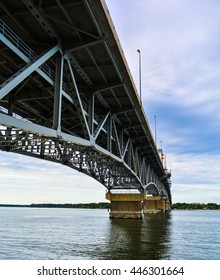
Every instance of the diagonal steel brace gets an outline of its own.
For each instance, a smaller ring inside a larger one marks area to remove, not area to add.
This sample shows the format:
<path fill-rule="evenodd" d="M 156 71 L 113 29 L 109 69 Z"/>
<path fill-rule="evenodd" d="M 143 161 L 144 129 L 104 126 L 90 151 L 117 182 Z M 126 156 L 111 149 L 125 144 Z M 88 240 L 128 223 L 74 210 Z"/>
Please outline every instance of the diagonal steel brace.
<path fill-rule="evenodd" d="M 46 61 L 52 56 L 59 50 L 59 48 L 56 44 L 56 46 L 49 50 L 44 53 L 33 60 L 31 61 L 15 74 L 3 83 L 0 87 L 0 100 L 3 98 L 12 90 L 19 84 L 36 70 Z"/>

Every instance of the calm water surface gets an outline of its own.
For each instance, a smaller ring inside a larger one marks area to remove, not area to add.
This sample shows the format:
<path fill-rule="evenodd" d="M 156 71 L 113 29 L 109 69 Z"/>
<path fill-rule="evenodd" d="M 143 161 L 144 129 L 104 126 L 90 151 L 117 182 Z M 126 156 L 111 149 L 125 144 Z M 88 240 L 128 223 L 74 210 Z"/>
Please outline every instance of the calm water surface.
<path fill-rule="evenodd" d="M 0 208 L 0 259 L 25 259 L 29 260 L 34 259 L 50 259 L 54 260 L 61 259 L 65 260 L 70 259 L 143 259 L 182 259 L 191 260 L 220 259 L 220 211 L 172 211 L 168 213 L 154 214 L 149 215 L 141 220 L 112 220 L 108 218 L 108 212 L 104 210 L 76 209 L 9 208 Z"/>

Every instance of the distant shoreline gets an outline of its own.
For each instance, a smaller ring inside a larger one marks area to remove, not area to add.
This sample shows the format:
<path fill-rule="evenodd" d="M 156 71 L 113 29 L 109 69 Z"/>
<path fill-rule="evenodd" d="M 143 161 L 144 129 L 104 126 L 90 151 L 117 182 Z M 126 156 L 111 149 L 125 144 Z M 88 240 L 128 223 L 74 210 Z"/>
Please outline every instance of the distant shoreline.
<path fill-rule="evenodd" d="M 26 204 L 0 204 L 0 207 L 9 207 L 38 208 L 58 208 L 87 209 L 109 209 L 110 207 L 110 203 L 106 202 L 101 202 L 99 203 L 81 203 L 73 204 L 69 203 L 61 204 L 50 203 Z M 172 206 L 172 210 L 220 210 L 220 205 L 215 203 L 206 203 L 208 204 L 202 203 L 174 203 Z"/>
<path fill-rule="evenodd" d="M 107 209 L 110 207 L 110 203 L 106 202 L 101 202 L 99 203 L 84 203 L 72 204 L 68 203 L 62 204 L 48 203 L 30 204 L 0 204 L 0 207 L 11 207 L 30 208 L 76 208 L 95 209 Z"/>

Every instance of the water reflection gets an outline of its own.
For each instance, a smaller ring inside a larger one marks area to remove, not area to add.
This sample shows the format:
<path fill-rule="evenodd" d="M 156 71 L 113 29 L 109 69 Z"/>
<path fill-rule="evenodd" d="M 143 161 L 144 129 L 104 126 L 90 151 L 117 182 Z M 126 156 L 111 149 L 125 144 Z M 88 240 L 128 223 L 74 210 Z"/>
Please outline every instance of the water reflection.
<path fill-rule="evenodd" d="M 145 216 L 142 220 L 120 219 L 114 219 L 110 220 L 110 224 L 109 231 L 106 242 L 107 246 L 104 251 L 102 251 L 100 258 L 103 259 L 151 259 L 155 260 L 162 259 L 169 259 L 170 230 L 171 218 L 171 212 L 165 212 L 167 213 L 152 214 Z"/>

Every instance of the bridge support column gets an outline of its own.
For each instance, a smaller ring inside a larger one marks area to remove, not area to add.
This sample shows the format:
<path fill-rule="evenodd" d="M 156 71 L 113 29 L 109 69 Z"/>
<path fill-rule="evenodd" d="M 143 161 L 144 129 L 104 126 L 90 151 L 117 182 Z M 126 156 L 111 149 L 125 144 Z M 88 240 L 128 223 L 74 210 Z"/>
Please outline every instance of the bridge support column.
<path fill-rule="evenodd" d="M 107 193 L 106 194 L 106 199 L 110 200 L 111 201 L 109 217 L 112 218 L 129 218 L 138 219 L 142 218 L 142 205 L 143 195 L 141 194 L 113 194 L 109 192 Z"/>
<path fill-rule="evenodd" d="M 163 211 L 169 210 L 168 207 L 168 203 L 166 201 L 166 197 L 156 196 L 147 196 L 145 195 L 143 202 L 143 210 L 144 214 L 153 213 L 157 213 Z"/>
<path fill-rule="evenodd" d="M 166 197 L 161 197 L 159 201 L 159 205 L 157 206 L 159 206 L 159 210 L 164 211 L 166 210 Z"/>
<path fill-rule="evenodd" d="M 145 196 L 144 200 L 143 201 L 143 210 L 144 214 L 153 213 L 158 213 L 159 211 L 159 204 L 160 196 Z"/>

